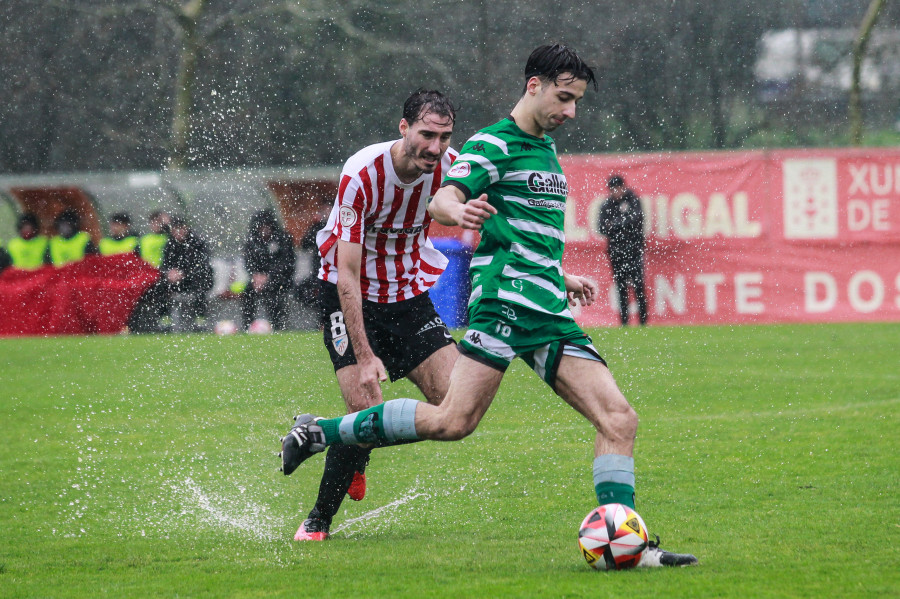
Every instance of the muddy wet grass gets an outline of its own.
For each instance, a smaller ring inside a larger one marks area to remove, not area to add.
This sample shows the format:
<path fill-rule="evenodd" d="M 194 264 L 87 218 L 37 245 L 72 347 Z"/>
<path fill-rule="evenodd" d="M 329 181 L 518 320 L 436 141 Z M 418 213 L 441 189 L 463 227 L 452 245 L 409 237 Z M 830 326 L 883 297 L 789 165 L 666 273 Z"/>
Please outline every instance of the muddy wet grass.
<path fill-rule="evenodd" d="M 292 596 L 327 597 L 635 597 L 867 597 L 900 595 L 900 352 L 900 323 L 739 327 L 661 327 L 593 330 L 594 341 L 642 419 L 637 444 L 638 511 L 666 548 L 698 554 L 699 568 L 603 573 L 589 569 L 575 545 L 578 524 L 595 503 L 591 480 L 592 432 L 580 417 L 553 395 L 521 361 L 514 364 L 480 428 L 463 442 L 417 444 L 376 451 L 369 470 L 369 493 L 362 503 L 347 502 L 335 522 L 333 539 L 323 544 L 299 544 L 290 540 L 315 498 L 323 460 L 316 456 L 289 478 L 277 472 L 278 439 L 299 410 L 332 417 L 341 411 L 338 389 L 319 336 L 313 332 L 258 336 L 83 337 L 0 339 L 0 597 Z M 385 386 L 385 397 L 417 396 L 410 384 Z"/>

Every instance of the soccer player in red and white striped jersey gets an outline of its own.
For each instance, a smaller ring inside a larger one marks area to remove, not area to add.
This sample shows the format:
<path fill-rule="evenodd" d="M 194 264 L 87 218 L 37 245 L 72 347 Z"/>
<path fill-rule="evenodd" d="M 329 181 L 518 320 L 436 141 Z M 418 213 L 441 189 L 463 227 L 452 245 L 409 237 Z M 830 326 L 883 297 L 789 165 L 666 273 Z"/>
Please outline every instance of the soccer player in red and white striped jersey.
<path fill-rule="evenodd" d="M 455 119 L 455 107 L 442 93 L 420 89 L 407 98 L 399 125 L 400 139 L 371 145 L 354 154 L 343 167 L 337 198 L 325 227 L 316 236 L 322 263 L 319 270 L 321 319 L 327 346 L 348 411 L 354 412 L 382 402 L 380 381 L 410 378 L 430 403 L 439 404 L 449 388 L 449 374 L 458 355 L 453 340 L 426 293 L 447 265 L 447 259 L 434 248 L 427 235 L 431 218 L 426 209 L 428 200 L 439 188 L 457 153 L 449 147 Z M 317 503 L 294 536 L 296 540 L 326 540 L 330 525 L 346 493 L 359 500 L 365 492 L 364 470 L 371 450 L 352 445 L 335 445 L 328 453 Z"/>
<path fill-rule="evenodd" d="M 456 157 L 456 151 L 446 151 L 437 131 L 428 130 L 442 117 L 427 114 L 411 127 L 406 127 L 407 134 L 402 140 L 385 142 L 366 147 L 348 160 L 343 169 L 337 199 L 325 227 L 317 234 L 317 243 L 322 257 L 319 278 L 338 285 L 337 249 L 341 241 L 361 246 L 361 294 L 367 300 L 380 303 L 391 303 L 410 299 L 431 287 L 447 264 L 447 259 L 434 248 L 428 236 L 428 227 L 432 219 L 426 209 L 427 200 L 439 189 L 443 175 Z M 422 138 L 428 144 L 417 148 L 414 143 L 405 141 L 411 128 L 414 136 Z M 396 169 L 405 162 L 409 164 L 407 173 L 399 174 Z M 398 166 L 394 166 L 394 155 L 399 157 Z"/>

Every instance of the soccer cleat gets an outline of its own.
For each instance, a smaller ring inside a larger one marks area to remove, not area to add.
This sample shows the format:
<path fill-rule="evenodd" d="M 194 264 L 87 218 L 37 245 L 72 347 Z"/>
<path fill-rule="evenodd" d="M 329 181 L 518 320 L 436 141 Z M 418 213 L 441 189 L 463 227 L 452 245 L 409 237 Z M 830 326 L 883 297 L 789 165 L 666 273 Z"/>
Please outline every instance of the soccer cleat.
<path fill-rule="evenodd" d="M 316 518 L 309 518 L 303 522 L 297 531 L 294 537 L 294 541 L 326 541 L 329 537 L 329 524 L 323 520 Z"/>
<path fill-rule="evenodd" d="M 285 475 L 290 475 L 298 466 L 315 453 L 322 452 L 326 447 L 324 434 L 321 427 L 316 422 L 321 419 L 308 414 L 295 417 L 295 423 L 289 432 L 282 440 L 282 450 L 280 454 L 282 461 L 281 469 Z"/>
<path fill-rule="evenodd" d="M 689 554 L 679 554 L 666 551 L 659 548 L 659 538 L 657 535 L 655 541 L 650 540 L 646 549 L 637 567 L 656 567 L 667 566 L 671 567 L 678 566 L 680 567 L 694 565 L 698 563 L 698 559 L 693 555 Z"/>
<path fill-rule="evenodd" d="M 347 491 L 347 495 L 354 501 L 360 501 L 365 497 L 366 491 L 366 477 L 364 472 L 355 471 L 354 473 L 352 481 Z"/>

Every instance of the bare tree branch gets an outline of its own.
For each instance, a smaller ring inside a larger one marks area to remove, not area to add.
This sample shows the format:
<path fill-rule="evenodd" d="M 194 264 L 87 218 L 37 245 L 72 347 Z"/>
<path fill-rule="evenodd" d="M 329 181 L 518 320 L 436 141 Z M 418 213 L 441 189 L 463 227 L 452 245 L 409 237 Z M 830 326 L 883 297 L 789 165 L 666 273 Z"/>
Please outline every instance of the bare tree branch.
<path fill-rule="evenodd" d="M 849 115 L 851 127 L 851 141 L 853 145 L 858 146 L 862 144 L 862 135 L 863 121 L 861 103 L 861 94 L 860 83 L 862 63 L 867 48 L 871 33 L 877 21 L 885 0 L 871 0 L 860 26 L 854 43 L 852 52 L 853 64 L 851 86 L 849 102 Z"/>
<path fill-rule="evenodd" d="M 388 41 L 378 36 L 369 33 L 356 27 L 345 14 L 331 14 L 328 19 L 349 37 L 362 41 L 368 48 L 380 54 L 389 55 L 402 54 L 418 56 L 424 59 L 437 70 L 447 85 L 455 87 L 456 79 L 448 65 L 424 49 L 421 45 L 404 43 L 394 40 Z"/>

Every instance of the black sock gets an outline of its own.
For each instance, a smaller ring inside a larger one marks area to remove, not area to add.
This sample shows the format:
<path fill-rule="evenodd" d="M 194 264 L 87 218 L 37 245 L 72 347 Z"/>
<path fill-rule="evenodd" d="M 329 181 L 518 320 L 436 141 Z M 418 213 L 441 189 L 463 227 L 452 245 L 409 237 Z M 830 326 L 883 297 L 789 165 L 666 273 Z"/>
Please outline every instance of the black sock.
<path fill-rule="evenodd" d="M 326 456 L 324 469 L 316 503 L 308 517 L 321 519 L 330 524 L 333 517 L 337 512 L 352 481 L 355 471 L 364 471 L 371 449 L 365 449 L 355 445 L 346 445 L 338 444 L 330 446 Z"/>

